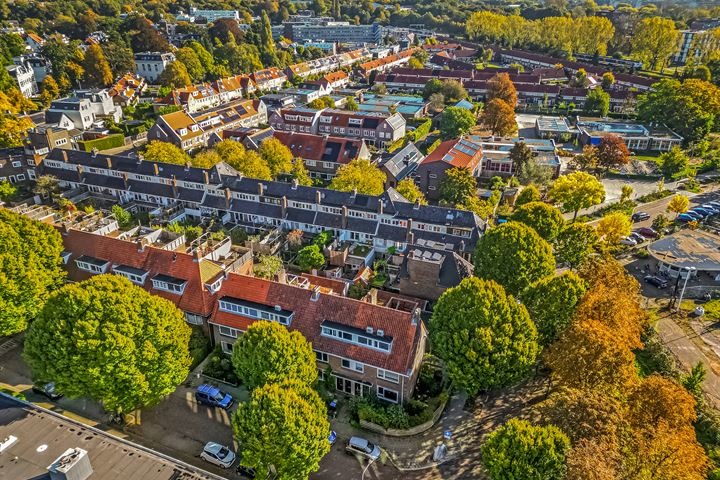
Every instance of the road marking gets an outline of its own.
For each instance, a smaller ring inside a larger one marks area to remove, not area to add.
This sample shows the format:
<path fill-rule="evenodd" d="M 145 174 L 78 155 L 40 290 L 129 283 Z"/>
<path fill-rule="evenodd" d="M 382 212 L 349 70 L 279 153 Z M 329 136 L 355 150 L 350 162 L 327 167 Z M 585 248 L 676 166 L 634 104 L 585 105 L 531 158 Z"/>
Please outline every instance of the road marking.
<path fill-rule="evenodd" d="M 1 344 L 0 345 L 0 357 L 14 349 L 19 346 L 19 343 L 14 339 L 10 339 L 5 342 Z"/>

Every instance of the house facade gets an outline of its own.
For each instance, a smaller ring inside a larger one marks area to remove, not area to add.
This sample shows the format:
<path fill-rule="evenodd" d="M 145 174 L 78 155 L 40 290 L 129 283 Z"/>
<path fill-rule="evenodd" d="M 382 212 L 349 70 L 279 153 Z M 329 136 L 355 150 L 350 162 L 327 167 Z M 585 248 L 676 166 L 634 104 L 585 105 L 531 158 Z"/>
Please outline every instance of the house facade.
<path fill-rule="evenodd" d="M 333 135 L 361 139 L 370 144 L 380 146 L 386 146 L 404 137 L 406 132 L 406 122 L 403 116 L 398 113 L 367 112 L 359 111 L 347 111 L 332 109 L 324 109 L 319 115 L 317 132 L 322 135 Z"/>
<path fill-rule="evenodd" d="M 135 57 L 136 68 L 135 73 L 143 77 L 149 82 L 153 82 L 157 81 L 159 77 L 168 65 L 176 60 L 174 54 L 167 52 L 143 52 L 141 53 L 136 53 L 134 59 Z"/>
<path fill-rule="evenodd" d="M 446 177 L 447 171 L 453 168 L 465 168 L 475 177 L 479 176 L 482 165 L 483 154 L 481 145 L 477 143 L 464 138 L 444 141 L 421 162 L 417 169 L 416 180 L 421 190 L 425 193 L 427 197 L 437 201 L 440 197 L 440 186 Z"/>
<path fill-rule="evenodd" d="M 21 93 L 24 97 L 29 98 L 38 93 L 38 90 L 34 73 L 34 71 L 30 65 L 25 63 L 19 63 L 21 64 L 10 65 L 5 67 L 9 74 L 15 81 Z"/>

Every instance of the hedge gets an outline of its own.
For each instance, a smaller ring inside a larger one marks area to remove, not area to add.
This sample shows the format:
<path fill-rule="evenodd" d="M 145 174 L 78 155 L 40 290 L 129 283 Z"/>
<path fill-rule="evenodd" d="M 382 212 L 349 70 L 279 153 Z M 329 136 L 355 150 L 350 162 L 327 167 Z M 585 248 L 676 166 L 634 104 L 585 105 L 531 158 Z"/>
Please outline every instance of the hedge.
<path fill-rule="evenodd" d="M 78 144 L 81 150 L 88 152 L 94 149 L 101 151 L 124 146 L 124 136 L 120 134 L 109 135 L 109 136 L 87 141 L 79 141 Z"/>

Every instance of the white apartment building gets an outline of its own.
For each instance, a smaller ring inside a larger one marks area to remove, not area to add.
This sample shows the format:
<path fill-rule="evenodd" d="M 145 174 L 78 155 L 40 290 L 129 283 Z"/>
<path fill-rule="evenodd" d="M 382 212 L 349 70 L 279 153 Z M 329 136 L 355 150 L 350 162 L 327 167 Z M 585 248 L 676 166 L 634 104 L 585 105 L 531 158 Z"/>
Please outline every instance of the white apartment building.
<path fill-rule="evenodd" d="M 150 83 L 155 82 L 169 64 L 175 61 L 175 57 L 174 54 L 166 52 L 143 52 L 135 54 L 136 69 L 135 72 L 146 79 Z"/>

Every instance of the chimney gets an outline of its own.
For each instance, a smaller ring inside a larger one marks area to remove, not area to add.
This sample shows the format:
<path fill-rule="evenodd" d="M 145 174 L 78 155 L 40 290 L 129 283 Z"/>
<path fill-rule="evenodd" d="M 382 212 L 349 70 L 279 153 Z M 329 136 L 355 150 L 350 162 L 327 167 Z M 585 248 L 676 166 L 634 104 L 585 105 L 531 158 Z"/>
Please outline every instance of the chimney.
<path fill-rule="evenodd" d="M 320 296 L 320 288 L 319 286 L 315 286 L 313 289 L 311 296 L 311 301 L 315 302 L 319 300 Z"/>
<path fill-rule="evenodd" d="M 341 209 L 342 217 L 342 228 L 345 229 L 347 228 L 348 220 L 348 207 L 343 205 Z"/>
<path fill-rule="evenodd" d="M 224 191 L 225 201 L 226 209 L 228 209 L 230 208 L 231 198 L 231 193 L 230 189 L 226 187 Z"/>
<path fill-rule="evenodd" d="M 322 194 L 319 190 L 316 190 L 316 196 L 315 194 L 316 200 L 316 204 L 321 204 Z"/>
<path fill-rule="evenodd" d="M 91 152 L 91 154 L 92 158 L 96 158 L 98 151 L 98 149 L 97 148 L 93 148 Z"/>
<path fill-rule="evenodd" d="M 67 162 L 68 160 L 67 152 L 64 149 L 62 152 L 63 160 L 63 162 Z"/>
<path fill-rule="evenodd" d="M 287 283 L 287 274 L 284 268 L 282 268 L 278 271 L 277 275 L 277 279 L 278 283 L 285 284 Z"/>
<path fill-rule="evenodd" d="M 351 198 L 355 198 L 357 194 L 357 188 L 353 188 L 351 194 Z"/>
<path fill-rule="evenodd" d="M 126 189 L 130 188 L 129 187 L 129 177 L 127 172 L 123 172 L 122 176 L 125 188 Z"/>
<path fill-rule="evenodd" d="M 419 198 L 415 200 L 413 207 L 413 209 L 418 210 L 419 210 L 420 206 L 420 200 Z"/>
<path fill-rule="evenodd" d="M 287 213 L 288 203 L 287 197 L 283 196 L 281 200 L 281 218 L 285 218 Z"/>
<path fill-rule="evenodd" d="M 173 174 L 171 182 L 173 193 L 173 197 L 176 198 L 178 197 L 178 190 L 176 176 L 174 175 Z"/>
<path fill-rule="evenodd" d="M 77 167 L 78 181 L 82 182 L 83 178 L 84 169 L 82 165 L 77 165 Z"/>
<path fill-rule="evenodd" d="M 368 294 L 369 302 L 370 303 L 374 305 L 377 305 L 377 296 L 378 292 L 376 288 L 371 288 Z"/>
<path fill-rule="evenodd" d="M 262 182 L 258 182 L 257 184 L 258 190 L 258 194 L 259 196 L 263 196 L 264 186 Z"/>
<path fill-rule="evenodd" d="M 380 199 L 378 203 L 378 214 L 381 215 L 383 214 L 384 210 L 384 200 L 382 199 Z"/>
<path fill-rule="evenodd" d="M 204 178 L 204 182 L 206 185 L 210 183 L 209 180 L 209 176 L 207 170 L 204 170 L 203 172 Z"/>
<path fill-rule="evenodd" d="M 110 157 L 106 157 L 107 168 L 110 169 L 114 168 L 113 167 L 112 160 Z"/>
<path fill-rule="evenodd" d="M 414 245 L 415 241 L 414 240 L 414 233 L 410 231 L 409 230 L 406 237 L 408 246 L 413 245 Z"/>
<path fill-rule="evenodd" d="M 189 170 L 191 167 L 191 162 L 189 161 L 188 160 L 185 164 L 185 171 L 189 171 Z"/>
<path fill-rule="evenodd" d="M 153 166 L 155 176 L 159 176 L 159 167 L 157 163 L 154 163 Z"/>
<path fill-rule="evenodd" d="M 47 469 L 51 480 L 85 480 L 92 476 L 93 470 L 87 450 L 79 448 L 69 448 L 54 461 Z"/>
<path fill-rule="evenodd" d="M 142 240 L 141 239 L 137 239 L 139 240 L 136 240 L 137 250 L 139 252 L 143 252 L 144 250 L 144 244 Z"/>
<path fill-rule="evenodd" d="M 293 178 L 291 184 L 291 188 L 292 190 L 296 190 L 299 184 L 297 179 Z"/>

